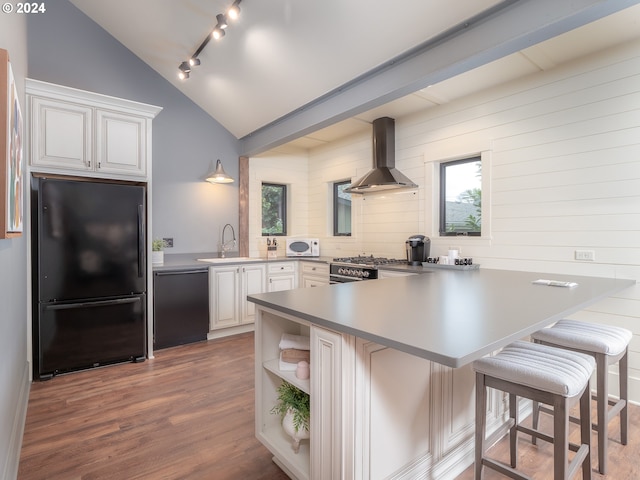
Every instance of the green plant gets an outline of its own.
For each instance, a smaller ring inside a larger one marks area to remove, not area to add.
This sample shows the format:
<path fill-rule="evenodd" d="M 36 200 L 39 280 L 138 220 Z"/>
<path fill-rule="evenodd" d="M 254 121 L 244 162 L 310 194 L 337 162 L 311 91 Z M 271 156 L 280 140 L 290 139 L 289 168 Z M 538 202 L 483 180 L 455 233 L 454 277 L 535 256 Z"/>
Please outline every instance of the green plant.
<path fill-rule="evenodd" d="M 293 423 L 296 430 L 309 430 L 310 406 L 310 399 L 309 395 L 288 382 L 284 381 L 277 389 L 278 397 L 278 402 L 271 410 L 271 414 L 277 414 L 284 416 L 290 409 L 293 414 Z"/>
<path fill-rule="evenodd" d="M 165 241 L 161 239 L 154 239 L 152 242 L 152 251 L 162 251 L 166 245 L 165 246 Z"/>

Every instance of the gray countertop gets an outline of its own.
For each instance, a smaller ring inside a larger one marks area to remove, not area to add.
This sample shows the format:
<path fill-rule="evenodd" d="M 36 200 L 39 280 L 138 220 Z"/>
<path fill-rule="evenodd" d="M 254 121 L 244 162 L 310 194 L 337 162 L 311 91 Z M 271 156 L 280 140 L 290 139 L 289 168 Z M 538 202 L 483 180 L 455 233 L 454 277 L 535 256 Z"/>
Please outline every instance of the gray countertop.
<path fill-rule="evenodd" d="M 466 271 L 430 270 L 425 267 L 420 270 L 429 274 L 360 282 L 353 282 L 320 287 L 250 295 L 249 300 L 259 305 L 306 320 L 314 324 L 359 337 L 452 367 L 460 367 L 527 335 L 587 306 L 635 284 L 635 280 L 629 280 L 484 269 Z M 578 287 L 566 288 L 531 284 L 536 279 L 545 279 L 578 282 Z"/>
<path fill-rule="evenodd" d="M 217 266 L 232 265 L 250 263 L 267 263 L 289 261 L 314 261 L 326 263 L 331 261 L 332 257 L 280 257 L 276 259 L 268 259 L 265 257 L 256 257 L 249 260 L 245 259 L 240 259 L 236 262 L 230 261 L 218 264 L 200 261 L 197 258 L 214 258 L 219 257 L 219 253 L 206 253 L 167 254 L 165 251 L 164 264 L 153 265 L 153 271 L 200 270 L 205 270 L 212 266 Z M 230 259 L 233 256 L 229 255 Z"/>

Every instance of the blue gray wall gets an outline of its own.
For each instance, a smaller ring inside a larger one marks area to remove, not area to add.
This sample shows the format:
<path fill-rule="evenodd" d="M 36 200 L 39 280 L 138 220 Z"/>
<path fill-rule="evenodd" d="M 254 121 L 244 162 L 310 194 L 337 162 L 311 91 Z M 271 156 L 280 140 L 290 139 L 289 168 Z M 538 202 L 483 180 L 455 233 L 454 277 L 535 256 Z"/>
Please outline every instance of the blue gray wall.
<path fill-rule="evenodd" d="M 166 253 L 214 251 L 217 247 L 219 233 L 225 223 L 238 224 L 238 184 L 224 185 L 211 185 L 203 181 L 211 162 L 219 158 L 230 175 L 238 179 L 238 140 L 228 131 L 67 0 L 47 0 L 47 13 L 28 17 L 28 65 L 30 78 L 160 106 L 163 110 L 153 122 L 153 237 L 174 237 L 175 248 Z"/>
<path fill-rule="evenodd" d="M 26 236 L 0 240 L 0 479 L 14 479 L 17 474 L 17 465 L 29 385 L 29 370 L 27 360 L 27 265 Z M 27 70 L 27 34 L 26 19 L 22 16 L 14 14 L 0 14 L 0 48 L 8 50 L 19 92 L 19 98 L 24 111 L 24 80 Z"/>

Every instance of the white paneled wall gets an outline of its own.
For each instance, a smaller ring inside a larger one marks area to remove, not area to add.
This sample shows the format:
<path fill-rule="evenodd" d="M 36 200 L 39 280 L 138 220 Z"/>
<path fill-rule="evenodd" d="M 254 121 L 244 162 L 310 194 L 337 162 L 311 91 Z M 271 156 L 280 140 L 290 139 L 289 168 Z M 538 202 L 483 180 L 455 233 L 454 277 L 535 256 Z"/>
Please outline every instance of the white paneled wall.
<path fill-rule="evenodd" d="M 262 237 L 261 206 L 261 188 L 263 182 L 283 184 L 287 185 L 287 207 L 288 235 L 293 236 L 303 236 L 309 234 L 309 197 L 307 193 L 308 161 L 307 156 L 278 156 L 274 155 L 262 158 L 250 158 L 249 167 L 249 255 L 256 257 L 266 257 L 267 253 L 266 237 Z M 284 256 L 285 241 L 278 241 L 278 256 Z"/>
<path fill-rule="evenodd" d="M 456 101 L 396 121 L 396 167 L 421 186 L 416 192 L 354 198 L 353 239 L 330 237 L 330 181 L 359 177 L 371 167 L 371 139 L 367 134 L 318 148 L 308 155 L 308 233 L 322 238 L 322 254 L 332 256 L 363 253 L 398 257 L 404 255 L 404 240 L 413 233 L 424 233 L 432 238 L 432 255 L 442 254 L 451 246 L 457 246 L 483 268 L 491 268 L 640 279 L 640 42 L 629 44 Z M 483 173 L 488 183 L 483 188 L 483 205 L 490 216 L 490 232 L 485 231 L 482 238 L 437 238 L 437 162 L 483 152 Z M 640 286 L 636 286 L 574 315 L 573 318 L 624 326 L 634 332 L 630 354 L 631 398 L 640 404 Z M 595 262 L 575 261 L 576 249 L 595 251 Z"/>

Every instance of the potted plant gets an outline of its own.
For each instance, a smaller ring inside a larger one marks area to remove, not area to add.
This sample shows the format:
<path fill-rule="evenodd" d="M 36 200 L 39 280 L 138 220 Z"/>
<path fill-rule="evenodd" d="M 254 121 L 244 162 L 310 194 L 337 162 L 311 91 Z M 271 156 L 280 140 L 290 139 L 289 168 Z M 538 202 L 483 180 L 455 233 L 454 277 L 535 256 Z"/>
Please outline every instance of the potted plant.
<path fill-rule="evenodd" d="M 157 265 L 159 264 L 163 264 L 164 260 L 164 250 L 165 244 L 164 240 L 160 239 L 154 239 L 152 242 L 152 263 Z"/>
<path fill-rule="evenodd" d="M 278 397 L 278 402 L 271 410 L 271 414 L 278 414 L 282 416 L 282 426 L 286 433 L 292 437 L 292 447 L 295 453 L 298 453 L 301 440 L 309 438 L 310 400 L 309 395 L 288 382 L 284 381 L 277 389 Z"/>

